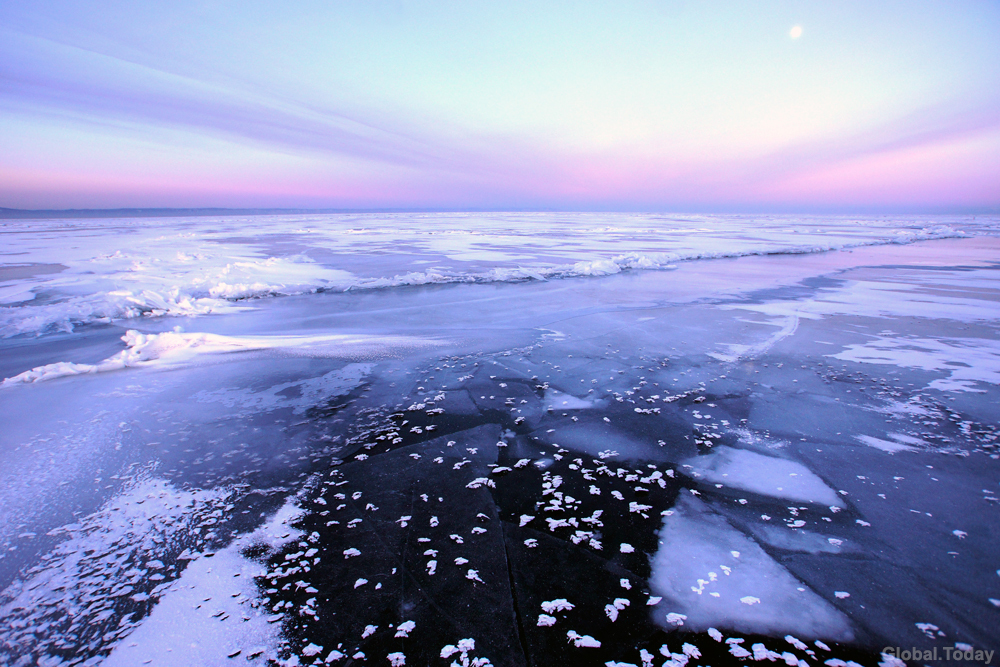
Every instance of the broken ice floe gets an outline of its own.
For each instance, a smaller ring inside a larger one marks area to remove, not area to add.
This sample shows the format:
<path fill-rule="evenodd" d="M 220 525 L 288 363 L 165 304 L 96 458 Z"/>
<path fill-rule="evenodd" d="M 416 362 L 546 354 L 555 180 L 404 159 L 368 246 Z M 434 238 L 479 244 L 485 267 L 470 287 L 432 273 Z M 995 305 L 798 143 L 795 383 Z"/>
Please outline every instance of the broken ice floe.
<path fill-rule="evenodd" d="M 844 503 L 837 494 L 814 473 L 803 465 L 794 461 L 764 455 L 741 449 L 736 449 L 723 445 L 715 448 L 708 454 L 687 459 L 683 464 L 691 466 L 691 470 L 710 482 L 717 483 L 771 497 L 843 507 Z"/>
<path fill-rule="evenodd" d="M 695 498 L 681 496 L 673 513 L 665 518 L 660 534 L 661 544 L 653 560 L 650 585 L 654 592 L 669 602 L 671 607 L 686 616 L 685 624 L 695 630 L 705 630 L 713 626 L 764 634 L 793 632 L 808 637 L 825 637 L 843 641 L 852 639 L 853 633 L 846 617 L 827 602 L 808 589 L 756 544 Z M 740 601 L 752 598 L 752 604 Z"/>

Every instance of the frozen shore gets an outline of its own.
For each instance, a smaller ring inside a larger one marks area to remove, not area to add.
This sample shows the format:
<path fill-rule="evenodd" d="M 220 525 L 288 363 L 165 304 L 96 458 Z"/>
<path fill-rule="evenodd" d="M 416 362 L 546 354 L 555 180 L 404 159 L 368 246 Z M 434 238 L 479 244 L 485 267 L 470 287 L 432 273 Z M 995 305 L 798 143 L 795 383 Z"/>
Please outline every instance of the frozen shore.
<path fill-rule="evenodd" d="M 716 664 L 735 658 L 879 664 L 881 646 L 993 646 L 1000 613 L 998 411 L 1000 400 L 1000 239 L 980 236 L 838 250 L 678 262 L 671 271 L 610 271 L 604 276 L 516 282 L 462 282 L 292 295 L 201 317 L 172 315 L 76 326 L 75 332 L 0 341 L 0 408 L 8 417 L 0 441 L 0 656 L 12 664 L 231 664 L 233 659 L 292 664 L 439 664 L 487 659 L 493 664 Z"/>

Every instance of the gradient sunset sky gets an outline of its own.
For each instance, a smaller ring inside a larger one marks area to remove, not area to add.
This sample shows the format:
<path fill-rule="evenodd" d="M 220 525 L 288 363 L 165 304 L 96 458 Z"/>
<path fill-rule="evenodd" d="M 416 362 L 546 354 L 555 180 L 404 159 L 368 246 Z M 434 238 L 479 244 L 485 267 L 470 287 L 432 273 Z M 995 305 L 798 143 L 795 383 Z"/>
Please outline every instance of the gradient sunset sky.
<path fill-rule="evenodd" d="M 0 206 L 20 208 L 207 207 L 274 207 L 652 210 L 963 210 L 1000 208 L 1000 3 L 993 1 L 653 2 L 423 2 L 364 0 L 309 2 L 145 2 L 34 0 L 0 5 Z"/>

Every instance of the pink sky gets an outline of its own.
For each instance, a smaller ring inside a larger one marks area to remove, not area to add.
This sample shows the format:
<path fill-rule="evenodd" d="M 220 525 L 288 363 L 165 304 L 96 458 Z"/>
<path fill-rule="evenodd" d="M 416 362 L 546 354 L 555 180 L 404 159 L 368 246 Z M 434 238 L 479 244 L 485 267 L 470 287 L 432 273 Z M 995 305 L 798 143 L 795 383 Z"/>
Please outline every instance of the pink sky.
<path fill-rule="evenodd" d="M 161 7 L 120 3 L 99 14 L 72 2 L 43 1 L 0 10 L 0 206 L 22 208 L 144 207 L 507 208 L 734 210 L 957 210 L 1000 209 L 1000 60 L 996 58 L 1000 7 L 994 3 L 858 3 L 814 4 L 598 3 L 568 5 L 433 3 L 305 3 L 295 8 L 255 2 L 235 8 L 180 2 Z"/>

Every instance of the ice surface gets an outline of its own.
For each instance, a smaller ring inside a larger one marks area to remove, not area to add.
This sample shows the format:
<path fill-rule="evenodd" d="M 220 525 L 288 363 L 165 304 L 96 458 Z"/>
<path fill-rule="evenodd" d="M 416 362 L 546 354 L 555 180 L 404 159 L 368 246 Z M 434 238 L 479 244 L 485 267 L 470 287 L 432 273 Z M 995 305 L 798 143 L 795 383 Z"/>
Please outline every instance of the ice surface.
<path fill-rule="evenodd" d="M 829 505 L 844 506 L 843 501 L 822 479 L 803 465 L 794 461 L 760 454 L 747 450 L 721 446 L 712 449 L 711 453 L 685 460 L 683 465 L 690 466 L 692 473 L 709 481 L 776 498 Z"/>
<path fill-rule="evenodd" d="M 800 582 L 752 541 L 697 499 L 682 497 L 673 513 L 665 518 L 660 535 L 661 545 L 652 562 L 651 589 L 665 599 L 655 608 L 685 615 L 685 627 L 702 631 L 712 627 L 728 628 L 736 631 L 780 634 L 789 633 L 800 636 L 848 641 L 854 636 L 846 617 Z"/>
<path fill-rule="evenodd" d="M 330 215 L 16 221 L 0 223 L 7 250 L 18 262 L 0 266 L 0 336 L 69 329 L 81 323 L 168 314 L 189 316 L 230 312 L 247 307 L 246 298 L 337 290 L 462 282 L 516 281 L 615 274 L 627 269 L 663 269 L 680 260 L 773 253 L 808 253 L 837 248 L 962 236 L 976 227 L 963 218 L 879 219 L 839 218 L 819 221 L 785 216 L 755 216 L 751 234 L 743 216 L 669 216 L 630 214 L 373 214 L 365 215 Z M 22 271 L 23 266 L 61 267 L 59 271 Z"/>
<path fill-rule="evenodd" d="M 975 238 L 904 245 L 917 237 L 976 230 L 959 219 L 824 220 L 602 215 L 406 215 L 279 218 L 181 220 L 53 223 L 55 232 L 28 225 L 11 237 L 25 263 L 0 265 L 1 317 L 33 335 L 0 339 L 6 387 L 0 393 L 1 571 L 5 622 L 2 662 L 50 656 L 189 664 L 192 642 L 214 663 L 268 657 L 298 661 L 434 662 L 443 647 L 468 638 L 497 664 L 577 664 L 581 652 L 599 663 L 638 664 L 665 645 L 680 652 L 676 631 L 712 665 L 731 659 L 728 646 L 700 633 L 712 625 L 746 634 L 746 655 L 809 657 L 780 639 L 787 633 L 911 645 L 926 640 L 913 619 L 947 630 L 946 640 L 980 645 L 991 638 L 997 544 L 989 519 L 998 497 L 995 359 L 997 239 Z M 99 324 L 52 335 L 48 324 L 74 326 L 88 318 L 46 321 L 46 307 L 68 308 L 166 286 L 218 308 L 212 317 L 175 317 L 183 310 L 132 304 L 149 319 Z M 291 497 L 298 500 L 303 535 L 284 527 L 277 542 L 259 534 L 258 525 Z M 838 645 L 822 657 L 862 659 L 864 649 Z M 812 251 L 895 241 L 904 243 L 821 255 Z M 684 258 L 769 253 L 777 255 L 695 262 Z M 561 599 L 575 607 L 548 614 L 540 604 Z M 936 380 L 978 391 L 927 391 Z M 267 293 L 229 287 L 258 283 L 283 287 Z M 88 599 L 75 627 L 67 608 Z M 601 646 L 577 648 L 567 631 Z M 488 615 L 452 614 L 455 608 L 488 609 Z M 198 270 L 217 271 L 193 287 Z M 519 622 L 524 642 L 509 642 Z M 267 564 L 269 577 L 248 583 Z"/>

